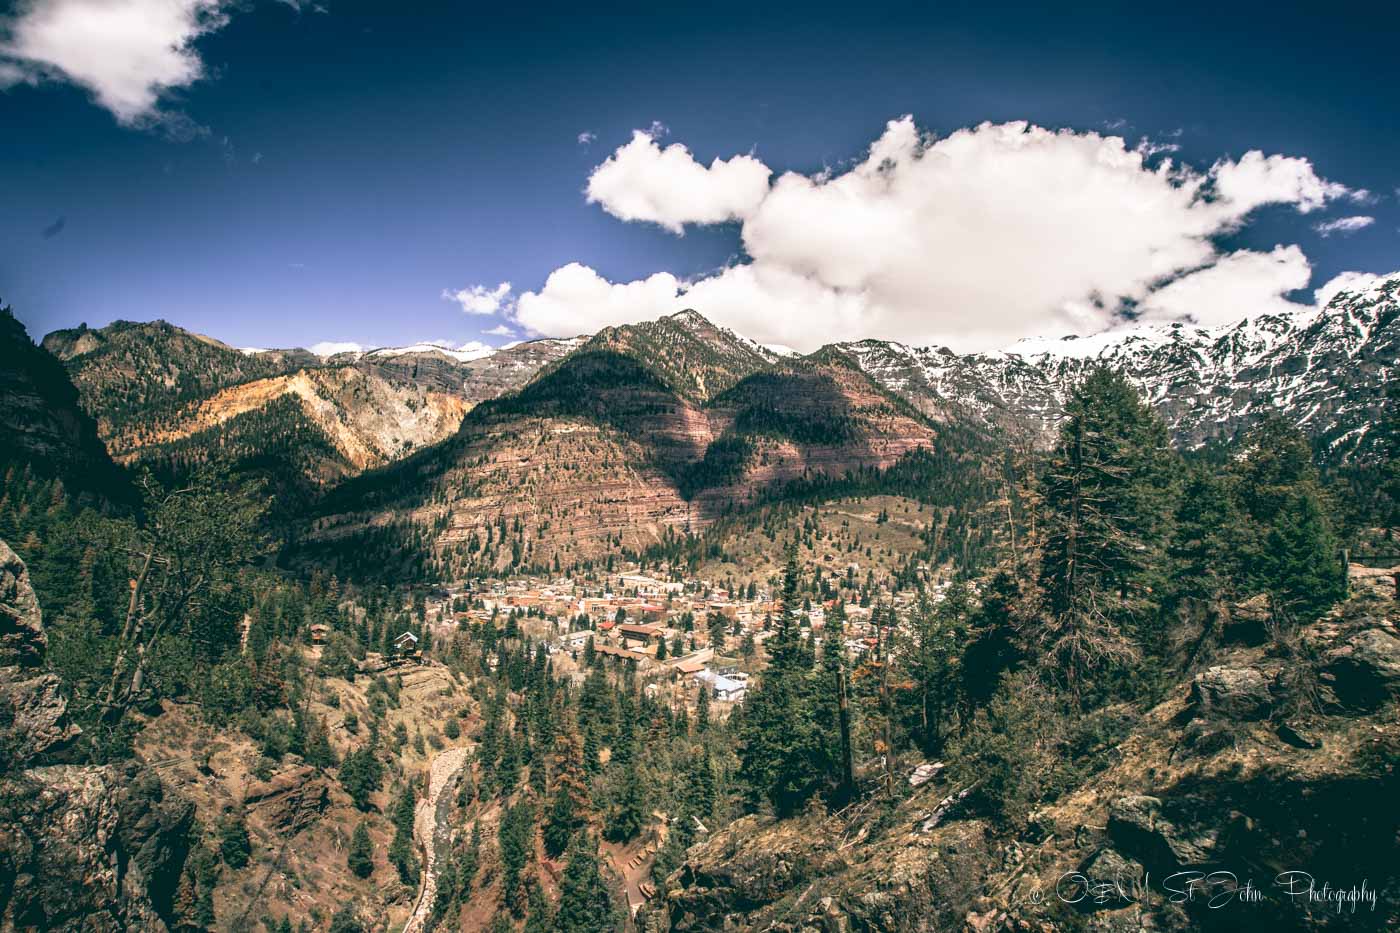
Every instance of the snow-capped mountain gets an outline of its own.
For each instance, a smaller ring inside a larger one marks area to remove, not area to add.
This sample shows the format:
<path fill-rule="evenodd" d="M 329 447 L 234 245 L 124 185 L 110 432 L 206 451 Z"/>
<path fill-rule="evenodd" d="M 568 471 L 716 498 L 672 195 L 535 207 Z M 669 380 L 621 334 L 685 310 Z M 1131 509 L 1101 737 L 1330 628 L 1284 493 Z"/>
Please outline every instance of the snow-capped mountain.
<path fill-rule="evenodd" d="M 1214 329 L 1181 324 L 1149 326 L 1079 338 L 1025 340 L 1002 352 L 961 355 L 942 347 L 914 347 L 872 339 L 840 346 L 877 380 L 934 418 L 968 413 L 992 423 L 1045 435 L 1056 425 L 1069 390 L 1093 366 L 1106 365 L 1123 372 L 1165 418 L 1179 444 L 1194 448 L 1217 436 L 1230 437 L 1272 411 L 1282 413 L 1326 446 L 1331 457 L 1344 457 L 1365 446 L 1367 432 L 1380 416 L 1387 384 L 1396 379 L 1400 345 L 1400 275 L 1384 278 L 1361 290 L 1338 292 L 1323 309 L 1305 308 L 1287 315 L 1263 315 Z"/>

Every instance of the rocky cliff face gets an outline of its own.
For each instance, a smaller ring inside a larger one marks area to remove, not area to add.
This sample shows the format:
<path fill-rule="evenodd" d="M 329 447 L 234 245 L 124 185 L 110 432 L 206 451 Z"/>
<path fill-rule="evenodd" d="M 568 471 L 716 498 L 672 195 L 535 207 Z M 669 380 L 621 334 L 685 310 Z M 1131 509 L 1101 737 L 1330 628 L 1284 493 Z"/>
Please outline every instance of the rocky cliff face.
<path fill-rule="evenodd" d="M 362 359 L 362 363 L 389 377 L 412 382 L 459 396 L 472 406 L 522 388 L 542 370 L 577 349 L 586 338 L 576 337 L 563 339 L 547 338 L 522 342 L 474 359 L 456 360 L 443 353 L 382 353 Z"/>
<path fill-rule="evenodd" d="M 93 420 L 80 406 L 78 395 L 58 361 L 31 342 L 25 330 L 7 308 L 0 308 L 0 433 L 4 439 L 0 446 L 0 474 L 9 467 L 29 468 L 42 476 L 58 476 L 71 491 L 92 491 L 105 495 L 115 494 L 124 482 L 98 438 Z"/>
<path fill-rule="evenodd" d="M 391 381 L 368 369 L 346 366 L 307 370 L 227 387 L 170 414 L 157 425 L 134 425 L 108 439 L 109 447 L 120 461 L 130 463 L 160 455 L 161 449 L 190 441 L 246 415 L 268 410 L 276 401 L 287 401 L 321 434 L 337 456 L 317 469 L 317 475 L 330 479 L 384 465 L 420 447 L 437 442 L 455 432 L 469 406 L 459 395 L 428 389 L 416 383 Z"/>
<path fill-rule="evenodd" d="M 23 562 L 4 542 L 0 540 L 0 772 L 32 762 L 47 754 L 58 751 L 78 733 L 76 727 L 68 720 L 58 678 L 44 669 L 47 642 L 40 609 Z"/>
<path fill-rule="evenodd" d="M 941 347 L 912 347 L 873 339 L 840 346 L 877 380 L 928 414 L 962 413 L 1044 437 L 1053 430 L 1070 390 L 1092 366 L 1105 365 L 1122 371 L 1166 420 L 1177 443 L 1192 449 L 1214 438 L 1228 439 L 1274 411 L 1293 421 L 1321 444 L 1331 459 L 1342 459 L 1367 448 L 1368 435 L 1384 407 L 1386 386 L 1395 380 L 1400 349 L 1400 277 L 1391 277 L 1363 291 L 1338 293 L 1322 310 L 1304 309 L 1288 315 L 1264 315 L 1212 330 L 1180 324 L 1147 327 L 1086 338 L 1025 341 L 1003 353 L 960 355 Z"/>
<path fill-rule="evenodd" d="M 0 930 L 77 929 L 99 931 L 143 930 L 163 931 L 176 924 L 175 894 L 191 844 L 194 809 L 188 802 L 166 793 L 158 777 L 138 765 L 110 766 L 43 765 L 77 735 L 77 728 L 68 720 L 57 677 L 42 670 L 47 644 L 40 610 L 23 564 L 4 542 L 0 542 Z"/>

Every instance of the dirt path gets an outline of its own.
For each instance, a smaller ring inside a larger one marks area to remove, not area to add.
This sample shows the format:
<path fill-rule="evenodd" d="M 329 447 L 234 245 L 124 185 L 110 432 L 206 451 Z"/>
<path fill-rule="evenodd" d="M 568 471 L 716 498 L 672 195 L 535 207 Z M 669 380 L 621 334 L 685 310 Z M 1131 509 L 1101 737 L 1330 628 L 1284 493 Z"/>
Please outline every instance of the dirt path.
<path fill-rule="evenodd" d="M 463 747 L 446 750 L 435 757 L 431 763 L 427 793 L 418 803 L 415 811 L 414 834 L 423 861 L 422 882 L 418 899 L 413 912 L 404 927 L 402 933 L 422 933 L 431 915 L 438 873 L 438 859 L 449 856 L 452 831 L 449 821 L 453 802 L 452 791 L 470 755 L 470 748 Z"/>
<path fill-rule="evenodd" d="M 658 843 L 648 838 L 645 842 L 639 839 L 626 847 L 605 841 L 600 847 L 601 852 L 609 858 L 622 880 L 630 914 L 634 916 L 648 898 L 641 886 L 648 882 Z"/>

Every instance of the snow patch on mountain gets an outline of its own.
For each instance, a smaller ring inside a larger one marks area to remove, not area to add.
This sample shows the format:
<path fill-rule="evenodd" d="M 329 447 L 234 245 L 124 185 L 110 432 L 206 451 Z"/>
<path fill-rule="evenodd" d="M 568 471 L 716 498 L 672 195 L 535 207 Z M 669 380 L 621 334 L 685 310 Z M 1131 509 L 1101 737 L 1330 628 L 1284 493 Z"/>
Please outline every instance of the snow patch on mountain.
<path fill-rule="evenodd" d="M 1348 456 L 1364 444 L 1368 426 L 1383 412 L 1386 382 L 1396 378 L 1400 347 L 1400 275 L 1359 277 L 1354 288 L 1334 292 L 1324 307 L 1302 307 L 1293 313 L 1260 315 L 1211 329 L 1180 323 L 1130 327 L 1085 337 L 1023 340 L 1000 352 L 961 355 L 943 347 L 913 347 L 875 339 L 840 345 L 869 375 L 932 416 L 963 412 L 1002 426 L 1028 429 L 1044 439 L 1055 429 L 1070 391 L 1093 366 L 1106 365 L 1123 373 L 1166 420 L 1180 444 L 1196 448 L 1219 436 L 1229 437 L 1275 411 L 1300 426 L 1338 456 Z"/>

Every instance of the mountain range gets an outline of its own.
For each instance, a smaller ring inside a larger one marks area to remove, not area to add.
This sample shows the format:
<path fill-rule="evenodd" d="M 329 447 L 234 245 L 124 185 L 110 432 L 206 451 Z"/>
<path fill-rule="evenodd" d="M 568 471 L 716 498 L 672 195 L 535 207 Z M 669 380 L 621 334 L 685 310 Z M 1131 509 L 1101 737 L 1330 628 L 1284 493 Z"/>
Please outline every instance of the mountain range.
<path fill-rule="evenodd" d="M 1400 277 L 1389 277 L 1363 290 L 1339 293 L 1324 307 L 1258 316 L 1215 329 L 1179 324 L 1140 326 L 1085 338 L 1027 341 L 1001 352 L 970 354 L 876 340 L 829 345 L 803 357 L 763 346 L 690 311 L 576 338 L 531 340 L 481 355 L 428 344 L 322 356 L 303 349 L 241 350 L 160 321 L 56 331 L 41 343 L 67 369 L 81 407 L 116 462 L 174 476 L 213 459 L 269 476 L 287 511 L 309 516 L 305 542 L 376 563 L 401 553 L 448 573 L 578 564 L 620 549 L 639 551 L 783 493 L 875 475 L 919 457 L 952 489 L 994 482 L 996 452 L 1009 437 L 1047 444 L 1074 385 L 1095 365 L 1120 369 L 1167 422 L 1175 443 L 1188 450 L 1230 440 L 1272 413 L 1303 427 L 1325 461 L 1344 462 L 1369 457 L 1371 428 L 1381 420 L 1400 356 Z"/>
<path fill-rule="evenodd" d="M 1297 424 L 1319 443 L 1324 459 L 1336 461 L 1367 450 L 1367 439 L 1385 403 L 1385 387 L 1395 379 L 1400 352 L 1400 277 L 1392 276 L 1357 292 L 1340 292 L 1323 308 L 1302 308 L 1290 314 L 1266 314 L 1213 329 L 1177 323 L 1133 328 L 1087 337 L 1024 341 L 1001 353 L 960 355 L 942 347 L 912 347 L 874 339 L 841 345 L 867 373 L 932 416 L 952 409 L 1005 428 L 1028 430 L 1042 439 L 1056 426 L 1069 391 L 1092 366 L 1104 365 L 1123 372 L 1167 422 L 1177 444 L 1189 449 L 1236 435 L 1272 412 Z"/>

